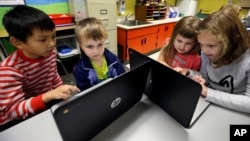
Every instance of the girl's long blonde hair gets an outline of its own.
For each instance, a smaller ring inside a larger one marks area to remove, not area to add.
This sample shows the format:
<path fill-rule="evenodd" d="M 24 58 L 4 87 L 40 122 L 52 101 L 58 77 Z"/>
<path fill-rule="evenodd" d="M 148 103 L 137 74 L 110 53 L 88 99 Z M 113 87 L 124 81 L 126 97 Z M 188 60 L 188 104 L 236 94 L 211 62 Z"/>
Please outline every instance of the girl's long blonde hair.
<path fill-rule="evenodd" d="M 207 30 L 211 32 L 217 39 L 220 43 L 222 47 L 222 51 L 220 57 L 219 55 L 219 59 L 214 62 L 215 66 L 215 67 L 219 67 L 223 65 L 227 65 L 231 63 L 245 52 L 250 47 L 249 40 L 250 38 L 249 33 L 246 29 L 246 28 L 238 17 L 238 15 L 235 11 L 230 9 L 231 8 L 226 8 L 218 11 L 209 15 L 200 23 L 199 27 L 199 31 Z"/>

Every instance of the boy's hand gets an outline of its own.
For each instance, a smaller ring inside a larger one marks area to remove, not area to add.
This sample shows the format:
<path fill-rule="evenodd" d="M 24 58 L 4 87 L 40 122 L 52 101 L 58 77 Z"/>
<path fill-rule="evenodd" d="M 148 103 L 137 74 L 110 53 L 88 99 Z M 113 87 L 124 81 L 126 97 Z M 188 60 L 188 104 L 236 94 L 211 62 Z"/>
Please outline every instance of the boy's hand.
<path fill-rule="evenodd" d="M 72 93 L 80 92 L 80 89 L 75 86 L 71 85 L 63 85 L 55 89 L 43 94 L 42 98 L 45 104 L 46 103 L 47 103 L 52 100 L 57 99 L 61 99 L 65 100 L 71 97 L 72 95 Z"/>

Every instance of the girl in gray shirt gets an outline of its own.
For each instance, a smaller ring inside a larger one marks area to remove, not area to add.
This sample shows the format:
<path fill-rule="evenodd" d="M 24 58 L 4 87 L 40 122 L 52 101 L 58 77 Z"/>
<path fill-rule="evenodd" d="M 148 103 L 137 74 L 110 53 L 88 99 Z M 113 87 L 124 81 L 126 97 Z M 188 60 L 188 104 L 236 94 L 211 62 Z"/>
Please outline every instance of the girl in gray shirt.
<path fill-rule="evenodd" d="M 211 102 L 234 110 L 243 112 L 250 113 L 250 40 L 249 42 L 250 37 L 248 32 L 244 26 L 241 22 L 236 12 L 227 8 L 216 12 L 208 16 L 200 23 L 199 28 L 199 32 L 197 37 L 202 51 L 201 55 L 202 63 L 199 73 L 191 70 L 183 69 L 180 72 L 188 75 L 201 84 L 202 88 L 201 94 L 206 97 L 206 100 Z"/>

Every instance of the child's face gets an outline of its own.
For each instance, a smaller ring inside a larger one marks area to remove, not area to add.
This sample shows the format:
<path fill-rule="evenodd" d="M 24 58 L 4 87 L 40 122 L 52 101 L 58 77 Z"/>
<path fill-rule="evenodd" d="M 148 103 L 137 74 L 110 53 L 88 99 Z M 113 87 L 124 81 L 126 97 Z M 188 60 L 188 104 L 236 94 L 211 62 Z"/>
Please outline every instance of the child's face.
<path fill-rule="evenodd" d="M 97 40 L 96 41 L 92 39 L 85 39 L 81 44 L 80 46 L 82 50 L 83 50 L 87 57 L 88 55 L 89 59 L 93 61 L 102 59 L 102 57 L 104 52 L 105 46 L 104 48 L 105 43 L 105 39 Z"/>
<path fill-rule="evenodd" d="M 195 43 L 193 39 L 185 38 L 179 34 L 178 33 L 174 41 L 174 47 L 178 53 L 183 54 L 189 53 L 192 49 L 194 47 Z"/>
<path fill-rule="evenodd" d="M 22 49 L 25 56 L 29 57 L 27 58 L 35 59 L 40 57 L 49 56 L 52 52 L 56 46 L 56 32 L 55 30 L 49 31 L 43 31 L 36 29 L 34 30 L 33 31 L 33 35 L 28 37 L 27 42 L 25 43 L 20 43 L 22 44 L 18 45 L 18 48 Z"/>
<path fill-rule="evenodd" d="M 200 32 L 197 37 L 198 39 L 198 41 L 200 45 L 201 49 L 209 59 L 213 62 L 217 60 L 220 56 L 222 52 L 222 47 L 218 40 L 217 40 L 216 36 L 214 36 L 211 32 L 207 30 L 204 30 Z"/>

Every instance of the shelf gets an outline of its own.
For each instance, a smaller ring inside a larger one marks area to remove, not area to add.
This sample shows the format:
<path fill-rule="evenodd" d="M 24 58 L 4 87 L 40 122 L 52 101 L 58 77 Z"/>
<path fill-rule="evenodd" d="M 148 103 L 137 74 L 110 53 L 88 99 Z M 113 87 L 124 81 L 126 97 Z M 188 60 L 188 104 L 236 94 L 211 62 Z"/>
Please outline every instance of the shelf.
<path fill-rule="evenodd" d="M 248 0 L 239 0 L 238 3 L 239 6 L 241 6 L 241 8 L 246 9 L 250 9 L 250 1 Z"/>
<path fill-rule="evenodd" d="M 135 10 L 135 19 L 137 20 L 150 21 L 154 20 L 165 19 L 167 11 L 166 10 L 166 6 L 156 5 L 152 6 L 140 5 L 136 5 Z"/>
<path fill-rule="evenodd" d="M 57 36 L 56 39 L 61 39 L 68 38 L 75 37 L 75 34 L 73 34 L 69 35 Z"/>
<path fill-rule="evenodd" d="M 250 7 L 240 7 L 243 9 L 250 9 Z"/>
<path fill-rule="evenodd" d="M 75 27 L 75 25 L 69 25 L 71 26 L 66 26 L 56 27 L 56 31 L 67 30 L 76 28 Z"/>
<path fill-rule="evenodd" d="M 80 55 L 81 51 L 80 53 L 80 47 L 79 49 L 78 43 L 75 36 L 74 31 L 73 29 L 69 29 L 67 30 L 57 31 L 56 39 L 57 41 L 57 48 L 58 50 L 60 46 L 66 46 L 72 49 L 71 50 L 71 51 L 67 53 L 62 53 L 58 51 L 58 55 L 59 59 L 63 59 L 78 55 Z"/>
<path fill-rule="evenodd" d="M 77 49 L 72 49 L 71 52 L 67 53 L 62 53 L 58 52 L 58 55 L 60 59 L 71 57 L 77 55 L 81 54 L 79 53 L 81 52 Z"/>

